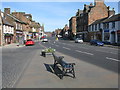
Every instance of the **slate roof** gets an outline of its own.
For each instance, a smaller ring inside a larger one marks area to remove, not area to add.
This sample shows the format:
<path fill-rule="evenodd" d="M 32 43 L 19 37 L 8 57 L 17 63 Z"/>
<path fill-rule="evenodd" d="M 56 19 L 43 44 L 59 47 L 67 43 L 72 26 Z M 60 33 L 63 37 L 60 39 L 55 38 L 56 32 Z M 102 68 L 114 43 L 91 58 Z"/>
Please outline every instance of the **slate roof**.
<path fill-rule="evenodd" d="M 108 17 L 100 19 L 99 19 L 92 23 L 93 24 L 98 24 L 102 22 L 108 18 Z"/>
<path fill-rule="evenodd" d="M 103 21 L 103 23 L 108 22 L 116 21 L 120 21 L 120 14 L 115 14 L 117 15 L 114 15 L 110 17 L 107 18 L 107 19 Z"/>
<path fill-rule="evenodd" d="M 14 16 L 13 16 L 9 14 L 7 14 L 8 16 L 12 18 L 16 21 L 23 24 L 27 24 L 25 22 L 21 21 Z"/>
<path fill-rule="evenodd" d="M 2 18 L 3 24 L 6 25 L 14 27 L 13 26 L 13 25 L 8 22 L 5 18 Z"/>
<path fill-rule="evenodd" d="M 120 14 L 118 14 L 108 17 L 96 20 L 96 21 L 91 24 L 91 25 L 96 24 L 109 22 L 116 21 L 120 21 Z"/>

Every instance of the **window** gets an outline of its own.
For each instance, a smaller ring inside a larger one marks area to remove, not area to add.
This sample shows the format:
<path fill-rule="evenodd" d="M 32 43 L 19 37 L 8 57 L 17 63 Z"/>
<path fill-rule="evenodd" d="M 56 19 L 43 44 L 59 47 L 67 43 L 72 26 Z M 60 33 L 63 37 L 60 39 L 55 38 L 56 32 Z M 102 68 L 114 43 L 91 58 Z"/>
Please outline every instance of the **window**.
<path fill-rule="evenodd" d="M 97 24 L 95 24 L 95 30 L 97 30 Z"/>
<path fill-rule="evenodd" d="M 104 23 L 103 26 L 104 29 L 109 29 L 109 23 Z"/>
<path fill-rule="evenodd" d="M 92 31 L 94 31 L 94 25 L 92 25 Z"/>
<path fill-rule="evenodd" d="M 109 23 L 107 23 L 107 29 L 109 29 Z"/>
<path fill-rule="evenodd" d="M 99 22 L 99 30 L 101 28 L 101 24 Z"/>
<path fill-rule="evenodd" d="M 115 22 L 112 22 L 112 28 L 115 28 Z"/>

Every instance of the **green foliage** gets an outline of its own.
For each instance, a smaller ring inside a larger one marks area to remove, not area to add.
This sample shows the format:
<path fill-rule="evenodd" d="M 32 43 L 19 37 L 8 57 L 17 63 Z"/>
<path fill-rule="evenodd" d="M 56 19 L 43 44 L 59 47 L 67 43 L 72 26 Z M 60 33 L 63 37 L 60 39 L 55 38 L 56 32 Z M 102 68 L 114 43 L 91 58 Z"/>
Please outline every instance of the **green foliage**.
<path fill-rule="evenodd" d="M 47 48 L 41 51 L 44 51 L 48 53 L 51 53 L 55 52 L 55 49 L 54 49 L 50 47 L 51 48 Z"/>

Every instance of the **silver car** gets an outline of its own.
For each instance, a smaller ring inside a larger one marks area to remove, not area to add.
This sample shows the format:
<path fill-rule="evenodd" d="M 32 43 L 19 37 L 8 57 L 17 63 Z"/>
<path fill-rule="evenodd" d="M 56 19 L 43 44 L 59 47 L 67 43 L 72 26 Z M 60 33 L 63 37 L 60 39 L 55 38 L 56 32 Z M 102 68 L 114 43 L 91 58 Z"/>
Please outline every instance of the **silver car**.
<path fill-rule="evenodd" d="M 75 41 L 75 43 L 83 43 L 83 40 L 80 38 L 76 38 Z"/>

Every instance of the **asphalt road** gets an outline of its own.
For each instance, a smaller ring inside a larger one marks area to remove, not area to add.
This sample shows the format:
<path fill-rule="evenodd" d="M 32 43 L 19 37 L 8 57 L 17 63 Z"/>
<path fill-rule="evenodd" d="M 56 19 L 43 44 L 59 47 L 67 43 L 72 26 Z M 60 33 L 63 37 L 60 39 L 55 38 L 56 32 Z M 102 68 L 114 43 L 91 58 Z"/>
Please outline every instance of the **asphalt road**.
<path fill-rule="evenodd" d="M 5 88 L 9 88 L 13 87 L 13 86 L 22 74 L 29 64 L 33 58 L 34 54 L 35 56 L 36 50 L 41 49 L 41 47 L 37 44 L 34 46 L 30 46 L 18 48 L 3 48 L 2 51 L 2 87 Z"/>
<path fill-rule="evenodd" d="M 98 66 L 112 71 L 116 73 L 118 73 L 118 62 L 120 62 L 120 60 L 118 60 L 118 49 L 114 48 L 106 47 L 94 46 L 88 45 L 90 44 L 85 44 L 75 43 L 74 41 L 64 40 L 60 40 L 56 41 L 55 38 L 51 38 L 50 37 L 49 42 L 41 43 L 40 44 L 44 45 L 46 47 L 51 47 L 56 49 L 57 51 L 62 53 L 73 57 L 84 61 Z"/>
<path fill-rule="evenodd" d="M 56 49 L 56 51 L 61 52 L 64 56 L 64 54 L 70 56 L 71 56 L 80 60 L 82 60 L 91 64 L 93 64 L 100 67 L 104 68 L 108 70 L 110 70 L 116 73 L 118 73 L 118 62 L 120 62 L 118 59 L 118 50 L 113 48 L 103 47 L 93 46 L 84 44 L 76 43 L 72 42 L 74 41 L 63 40 L 55 41 L 55 38 L 51 38 L 48 40 L 50 41 L 45 43 L 41 42 L 36 43 L 34 46 L 23 47 L 19 48 L 3 48 L 2 51 L 2 86 L 3 88 L 7 88 L 14 87 L 12 86 L 16 83 L 23 73 L 33 58 L 33 57 L 36 53 L 37 50 L 42 49 L 42 47 L 40 47 L 40 44 L 45 46 L 46 47 L 51 47 Z"/>

